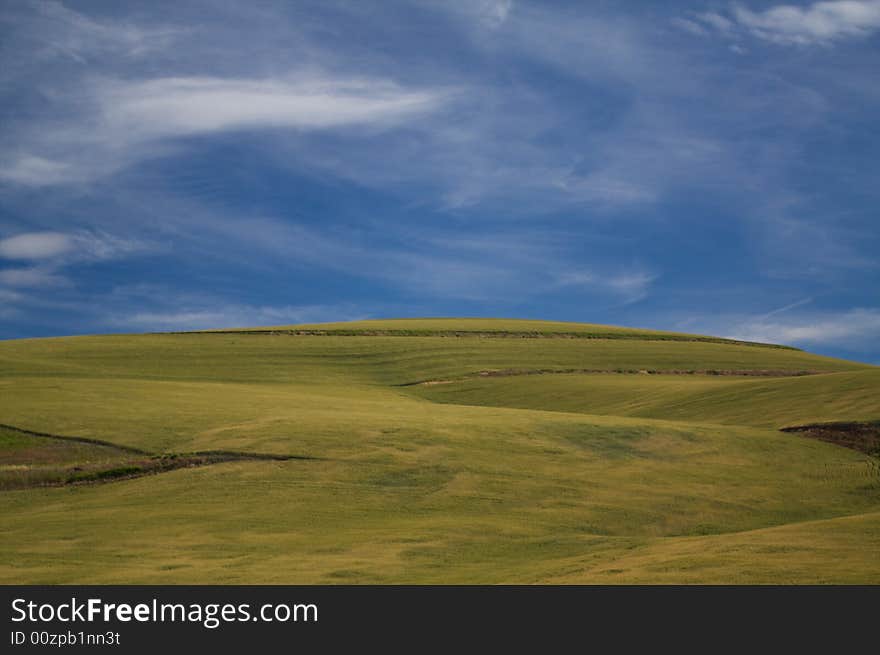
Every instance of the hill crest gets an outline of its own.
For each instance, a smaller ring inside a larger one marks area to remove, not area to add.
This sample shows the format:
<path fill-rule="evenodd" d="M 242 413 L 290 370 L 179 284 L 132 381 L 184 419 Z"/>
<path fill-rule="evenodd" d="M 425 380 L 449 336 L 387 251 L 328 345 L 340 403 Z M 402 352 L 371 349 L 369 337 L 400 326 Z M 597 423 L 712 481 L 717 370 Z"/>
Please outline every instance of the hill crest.
<path fill-rule="evenodd" d="M 495 318 L 396 318 L 392 319 L 370 319 L 346 322 L 336 322 L 192 331 L 187 333 L 269 333 L 305 336 L 429 336 L 454 337 L 517 338 L 623 339 L 661 341 L 693 341 L 800 350 L 792 346 L 739 340 L 715 336 L 619 326 L 572 322 Z"/>

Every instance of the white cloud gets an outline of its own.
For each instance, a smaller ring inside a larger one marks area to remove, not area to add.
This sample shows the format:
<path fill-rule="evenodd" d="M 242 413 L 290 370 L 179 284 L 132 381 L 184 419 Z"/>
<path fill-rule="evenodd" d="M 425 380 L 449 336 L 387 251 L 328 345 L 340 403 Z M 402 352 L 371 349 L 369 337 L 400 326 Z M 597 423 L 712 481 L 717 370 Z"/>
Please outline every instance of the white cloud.
<path fill-rule="evenodd" d="M 513 6 L 513 0 L 480 0 L 474 3 L 483 21 L 491 27 L 497 27 L 504 23 L 507 19 Z"/>
<path fill-rule="evenodd" d="M 5 289 L 0 288 L 0 302 L 5 303 L 12 303 L 21 300 L 23 296 L 19 293 L 11 290 Z"/>
<path fill-rule="evenodd" d="M 411 115 L 434 109 L 443 100 L 438 92 L 406 90 L 387 80 L 315 78 L 299 81 L 204 78 L 167 78 L 131 83 L 119 83 L 102 87 L 99 101 L 108 126 L 113 132 L 139 135 L 145 138 L 163 138 L 226 130 L 258 128 L 286 128 L 316 129 L 365 124 L 389 124 Z"/>
<path fill-rule="evenodd" d="M 530 285 L 525 282 L 530 272 L 522 270 L 522 261 L 512 252 L 487 260 L 481 252 L 469 252 L 436 246 L 431 235 L 424 232 L 408 234 L 406 248 L 392 246 L 374 247 L 342 234 L 325 231 L 310 226 L 269 218 L 251 218 L 246 221 L 213 215 L 204 227 L 225 240 L 234 239 L 240 248 L 254 247 L 267 256 L 279 257 L 287 264 L 315 266 L 381 282 L 422 296 L 447 297 L 476 300 L 486 300 L 505 295 L 519 295 L 534 290 L 534 282 Z M 385 237 L 393 235 L 396 230 L 384 228 Z"/>
<path fill-rule="evenodd" d="M 630 303 L 635 302 L 644 298 L 648 295 L 649 288 L 652 283 L 656 279 L 655 275 L 644 273 L 629 274 L 614 276 L 608 279 L 607 283 L 610 288 L 624 297 L 626 301 Z"/>
<path fill-rule="evenodd" d="M 759 11 L 753 11 L 738 3 L 733 4 L 728 17 L 720 13 L 710 12 L 695 15 L 694 19 L 722 34 L 734 37 L 743 32 L 758 38 L 784 45 L 801 45 L 826 44 L 842 38 L 866 36 L 880 28 L 880 0 L 834 0 L 818 2 L 805 6 L 781 4 Z M 684 18 L 675 22 L 682 27 Z"/>
<path fill-rule="evenodd" d="M 738 21 L 756 36 L 780 43 L 801 44 L 821 43 L 844 37 L 862 36 L 880 28 L 880 0 L 838 0 L 830 2 L 817 2 L 807 7 L 780 5 L 761 12 L 752 12 L 741 6 L 735 6 L 734 13 Z"/>
<path fill-rule="evenodd" d="M 503 25 L 508 19 L 514 5 L 513 0 L 426 0 L 425 4 L 432 6 L 441 11 L 449 12 L 456 16 L 474 24 L 478 27 L 496 29 Z"/>
<path fill-rule="evenodd" d="M 672 19 L 672 24 L 683 30 L 699 36 L 703 36 L 708 34 L 707 29 L 693 20 L 686 18 L 677 17 Z"/>
<path fill-rule="evenodd" d="M 40 289 L 50 289 L 73 286 L 73 282 L 66 269 L 78 263 L 103 261 L 125 257 L 131 254 L 150 251 L 155 245 L 131 239 L 125 239 L 104 233 L 81 231 L 72 233 L 50 232 L 34 232 L 21 234 L 0 240 L 0 259 L 31 262 L 28 266 L 0 269 L 0 299 L 8 304 L 34 301 L 34 297 L 11 293 L 2 287 Z"/>
<path fill-rule="evenodd" d="M 654 185 L 646 184 L 637 175 L 629 174 L 614 168 L 615 161 L 599 171 L 580 176 L 573 174 L 568 174 L 558 180 L 555 186 L 577 198 L 602 204 L 622 205 L 646 203 L 656 201 L 658 193 Z"/>
<path fill-rule="evenodd" d="M 569 271 L 558 276 L 558 286 L 568 287 L 566 286 L 580 287 L 607 292 L 617 296 L 627 305 L 643 299 L 649 295 L 651 284 L 657 279 L 657 275 L 644 272 L 636 272 L 617 274 L 596 274 L 590 271 Z"/>
<path fill-rule="evenodd" d="M 160 245 L 135 238 L 121 237 L 101 231 L 81 231 L 70 235 L 71 241 L 75 249 L 75 254 L 70 254 L 68 261 L 102 261 L 123 258 L 133 254 L 140 254 L 160 250 Z"/>
<path fill-rule="evenodd" d="M 698 15 L 698 18 L 718 30 L 724 32 L 729 31 L 733 26 L 733 22 L 720 14 L 715 12 L 706 12 Z"/>
<path fill-rule="evenodd" d="M 333 321 L 356 320 L 365 318 L 364 314 L 358 312 L 347 306 L 255 306 L 239 304 L 223 304 L 215 301 L 210 308 L 189 308 L 184 310 L 139 312 L 126 316 L 111 318 L 110 322 L 118 326 L 150 331 L 176 331 L 246 327 L 252 327 Z"/>
<path fill-rule="evenodd" d="M 80 231 L 71 233 L 53 232 L 33 232 L 20 234 L 0 240 L 0 258 L 14 260 L 51 260 L 53 265 L 58 266 L 80 261 L 98 261 L 118 258 L 133 253 L 153 249 L 154 245 L 133 239 L 121 238 L 104 232 Z"/>
<path fill-rule="evenodd" d="M 744 322 L 737 327 L 733 333 L 733 338 L 755 341 L 800 345 L 805 344 L 831 345 L 857 350 L 864 344 L 875 344 L 880 338 L 880 310 L 868 308 L 857 308 L 836 314 L 825 313 L 808 316 L 797 316 L 785 321 L 770 321 L 766 320 L 772 313 L 756 319 Z"/>
<path fill-rule="evenodd" d="M 364 185 L 405 193 L 407 187 L 417 189 L 418 202 L 434 202 L 448 209 L 466 210 L 476 206 L 503 206 L 507 213 L 542 212 L 573 204 L 611 210 L 654 203 L 670 189 L 724 163 L 719 149 L 695 157 L 678 147 L 704 138 L 660 97 L 696 77 L 692 65 L 681 75 L 683 62 L 665 48 L 656 48 L 633 21 L 582 11 L 560 11 L 535 3 L 513 3 L 508 0 L 422 1 L 416 4 L 443 13 L 462 33 L 449 33 L 450 47 L 472 48 L 476 56 L 531 59 L 602 87 L 629 89 L 610 97 L 625 99 L 637 88 L 638 103 L 625 102 L 608 117 L 591 102 L 576 108 L 524 80 L 515 83 L 486 77 L 482 64 L 470 69 L 425 57 L 385 59 L 375 52 L 362 61 L 311 40 L 304 26 L 288 23 L 289 40 L 272 42 L 271 58 L 253 44 L 242 45 L 243 51 L 260 53 L 251 60 L 244 54 L 235 61 L 207 59 L 204 43 L 219 51 L 229 35 L 215 23 L 205 26 L 204 41 L 182 41 L 179 49 L 162 54 L 163 78 L 145 79 L 141 67 L 128 75 L 107 63 L 96 65 L 71 93 L 54 92 L 71 108 L 71 118 L 42 113 L 32 126 L 10 133 L 11 145 L 0 158 L 0 178 L 18 185 L 45 186 L 91 182 L 145 161 L 197 146 L 184 138 L 230 131 L 274 130 L 278 134 L 270 149 L 254 139 L 258 152 L 280 168 L 316 170 Z M 597 121 L 602 127 L 581 130 L 584 121 Z M 713 169 L 713 180 L 731 177 Z"/>
<path fill-rule="evenodd" d="M 74 247 L 70 235 L 57 232 L 35 232 L 22 234 L 0 240 L 0 258 L 20 260 L 34 260 L 49 259 L 68 252 Z"/>
<path fill-rule="evenodd" d="M 0 178 L 12 182 L 27 186 L 36 186 L 63 183 L 71 177 L 75 177 L 76 173 L 72 169 L 71 165 L 63 162 L 55 161 L 38 156 L 28 154 L 7 160 L 4 167 L 0 168 Z"/>
<path fill-rule="evenodd" d="M 809 297 L 790 303 L 766 313 L 757 320 L 764 321 L 773 316 L 790 311 L 798 307 L 811 303 L 813 299 Z"/>
<path fill-rule="evenodd" d="M 13 287 L 41 288 L 65 286 L 69 284 L 69 279 L 57 274 L 51 269 L 47 269 L 39 267 L 32 267 L 30 268 L 17 268 L 0 270 L 0 284 Z"/>
<path fill-rule="evenodd" d="M 223 131 L 285 129 L 305 131 L 360 127 L 387 128 L 438 108 L 449 98 L 449 90 L 408 90 L 386 79 L 310 75 L 295 79 L 277 78 L 243 79 L 208 77 L 174 77 L 132 81 L 104 81 L 85 86 L 80 105 L 89 109 L 33 130 L 13 152 L 0 160 L 0 179 L 28 186 L 43 186 L 86 181 L 112 173 L 129 164 L 162 152 L 163 144 L 179 138 Z"/>
<path fill-rule="evenodd" d="M 38 23 L 38 32 L 45 40 L 44 52 L 61 55 L 80 61 L 93 54 L 111 51 L 131 57 L 138 56 L 170 45 L 173 40 L 185 31 L 178 28 L 144 28 L 128 22 L 107 20 L 97 20 L 68 8 L 59 2 L 43 0 L 31 3 L 37 12 L 31 19 Z"/>
<path fill-rule="evenodd" d="M 150 330 L 179 330 L 219 328 L 225 326 L 231 327 L 237 325 L 235 321 L 230 323 L 228 318 L 230 314 L 228 311 L 206 310 L 202 311 L 156 312 L 140 312 L 118 320 L 118 323 Z"/>

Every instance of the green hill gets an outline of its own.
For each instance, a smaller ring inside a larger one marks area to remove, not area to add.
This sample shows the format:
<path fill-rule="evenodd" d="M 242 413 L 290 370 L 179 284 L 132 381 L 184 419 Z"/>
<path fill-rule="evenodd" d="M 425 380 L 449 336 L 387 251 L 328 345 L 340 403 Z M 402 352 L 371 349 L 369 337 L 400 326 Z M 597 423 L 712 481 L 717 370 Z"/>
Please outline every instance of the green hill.
<path fill-rule="evenodd" d="M 513 319 L 481 318 L 426 318 L 422 319 L 399 319 L 367 320 L 336 323 L 308 324 L 227 330 L 212 330 L 207 332 L 241 332 L 309 335 L 372 336 L 431 336 L 529 338 L 629 339 L 667 341 L 697 341 L 747 345 L 798 350 L 790 346 L 734 340 L 720 337 L 607 325 Z"/>
<path fill-rule="evenodd" d="M 792 349 L 702 336 L 582 324 L 486 319 L 404 319 L 189 333 L 30 339 L 0 342 L 0 425 L 0 518 L 0 583 L 603 582 L 880 582 L 880 469 L 875 456 L 777 428 L 811 423 L 880 420 L 880 369 Z"/>
<path fill-rule="evenodd" d="M 775 427 L 842 420 L 870 420 L 880 416 L 880 368 L 860 371 L 784 377 L 721 375 L 654 375 L 560 374 L 487 376 L 440 384 L 425 384 L 413 390 L 414 394 L 437 402 L 547 410 L 593 414 L 639 417 L 765 427 Z"/>

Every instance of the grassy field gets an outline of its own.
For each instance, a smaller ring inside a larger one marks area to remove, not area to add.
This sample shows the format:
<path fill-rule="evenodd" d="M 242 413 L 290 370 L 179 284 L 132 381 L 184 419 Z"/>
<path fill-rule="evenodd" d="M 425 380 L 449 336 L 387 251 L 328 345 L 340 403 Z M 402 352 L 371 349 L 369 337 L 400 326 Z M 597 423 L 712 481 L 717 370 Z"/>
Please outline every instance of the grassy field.
<path fill-rule="evenodd" d="M 134 453 L 105 445 L 68 440 L 43 438 L 0 427 L 0 491 L 37 486 L 51 486 L 97 479 L 102 474 L 106 478 L 108 474 L 130 470 L 134 462 L 143 458 Z"/>
<path fill-rule="evenodd" d="M 467 318 L 459 319 L 428 318 L 424 319 L 395 319 L 354 321 L 341 323 L 303 324 L 292 326 L 275 326 L 234 330 L 234 332 L 263 333 L 288 333 L 356 336 L 360 335 L 381 336 L 471 336 L 521 338 L 540 338 L 555 337 L 605 339 L 649 339 L 667 341 L 700 341 L 790 349 L 795 349 L 784 345 L 739 341 L 719 337 L 606 325 L 512 319 L 483 319 Z"/>
<path fill-rule="evenodd" d="M 880 369 L 794 350 L 609 326 L 480 319 L 429 319 L 278 327 L 260 331 L 80 337 L 0 342 L 0 423 L 40 433 L 102 441 L 96 444 L 0 430 L 0 582 L 11 583 L 353 583 L 880 582 L 880 470 L 875 457 L 777 428 L 818 422 L 880 419 Z M 146 466 L 151 475 L 99 475 Z M 146 464 L 186 458 L 186 467 Z"/>
<path fill-rule="evenodd" d="M 740 376 L 686 375 L 551 375 L 490 377 L 464 380 L 450 384 L 416 386 L 410 392 L 435 402 L 551 410 L 569 412 L 770 427 L 833 421 L 846 417 L 851 420 L 870 420 L 880 415 L 880 369 L 780 378 Z"/>

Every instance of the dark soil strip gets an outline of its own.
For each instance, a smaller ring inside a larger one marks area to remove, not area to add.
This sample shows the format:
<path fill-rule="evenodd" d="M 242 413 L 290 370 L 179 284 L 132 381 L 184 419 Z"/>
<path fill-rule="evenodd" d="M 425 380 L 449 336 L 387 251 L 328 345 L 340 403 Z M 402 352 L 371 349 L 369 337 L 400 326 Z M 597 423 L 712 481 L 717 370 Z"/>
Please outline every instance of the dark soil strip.
<path fill-rule="evenodd" d="M 129 456 L 125 460 L 106 468 L 89 468 L 76 466 L 47 472 L 47 477 L 22 484 L 15 483 L 11 486 L 7 486 L 4 490 L 34 487 L 51 487 L 109 482 L 166 472 L 182 468 L 191 468 L 236 461 L 261 461 L 320 460 L 324 458 L 302 455 L 290 455 L 217 450 L 188 453 L 153 454 L 146 451 L 101 440 L 57 435 L 29 430 L 0 423 L 0 428 L 29 436 L 48 439 L 74 442 L 98 446 L 119 451 L 121 456 Z"/>
<path fill-rule="evenodd" d="M 611 340 L 667 341 L 702 342 L 732 345 L 740 345 L 800 351 L 801 349 L 792 346 L 745 341 L 707 336 L 648 335 L 592 332 L 539 332 L 517 331 L 447 331 L 425 330 L 351 330 L 244 329 L 240 330 L 221 330 L 149 333 L 154 334 L 183 335 L 188 334 L 211 335 L 276 335 L 299 336 L 360 336 L 488 338 L 537 339 L 588 339 Z"/>
<path fill-rule="evenodd" d="M 152 474 L 160 473 L 182 468 L 190 468 L 204 466 L 233 460 L 235 458 L 229 458 L 206 456 L 200 454 L 185 455 L 156 456 L 144 461 L 128 462 L 115 467 L 90 471 L 73 471 L 67 479 L 39 486 L 62 486 L 72 484 L 78 484 L 102 482 L 139 477 Z"/>
<path fill-rule="evenodd" d="M 258 460 L 269 461 L 312 460 L 326 461 L 325 458 L 315 456 L 275 454 L 267 453 L 254 453 L 238 451 L 227 451 L 219 450 L 215 451 L 199 451 L 190 455 L 219 458 L 218 461 Z"/>
<path fill-rule="evenodd" d="M 403 383 L 395 386 L 405 387 L 410 386 L 429 386 L 452 383 L 482 378 L 537 375 L 570 374 L 582 374 L 663 375 L 739 376 L 748 377 L 795 377 L 820 374 L 822 371 L 808 370 L 747 369 L 743 370 L 723 369 L 698 369 L 694 370 L 672 369 L 665 370 L 651 369 L 504 369 L 500 370 L 486 370 L 456 378 L 446 379 L 425 380 Z"/>
<path fill-rule="evenodd" d="M 141 455 L 153 455 L 150 453 L 140 449 L 128 446 L 120 445 L 102 440 L 80 437 L 58 435 L 34 431 L 0 423 L 0 429 L 4 429 L 10 431 L 31 436 L 68 441 L 107 447 L 126 452 Z"/>
<path fill-rule="evenodd" d="M 277 461 L 300 460 L 315 460 L 320 458 L 305 456 L 229 452 L 225 451 L 208 451 L 189 454 L 177 454 L 153 456 L 147 461 L 131 463 L 113 468 L 89 472 L 75 472 L 65 480 L 47 486 L 61 486 L 75 484 L 102 482 L 124 479 L 128 479 L 185 468 L 192 468 L 237 461 Z"/>
<path fill-rule="evenodd" d="M 786 427 L 780 431 L 797 434 L 842 446 L 870 455 L 880 457 L 880 421 L 870 421 L 868 422 L 838 422 Z"/>

